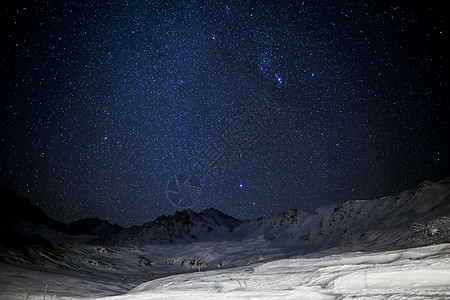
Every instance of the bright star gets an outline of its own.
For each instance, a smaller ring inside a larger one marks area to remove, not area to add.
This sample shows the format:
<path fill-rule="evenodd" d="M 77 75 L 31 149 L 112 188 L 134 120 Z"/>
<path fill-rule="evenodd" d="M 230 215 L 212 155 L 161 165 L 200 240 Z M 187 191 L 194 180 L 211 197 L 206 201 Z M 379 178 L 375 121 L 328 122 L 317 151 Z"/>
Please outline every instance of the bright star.
<path fill-rule="evenodd" d="M 275 76 L 277 79 L 278 83 L 282 83 L 282 78 L 277 74 L 275 74 Z"/>

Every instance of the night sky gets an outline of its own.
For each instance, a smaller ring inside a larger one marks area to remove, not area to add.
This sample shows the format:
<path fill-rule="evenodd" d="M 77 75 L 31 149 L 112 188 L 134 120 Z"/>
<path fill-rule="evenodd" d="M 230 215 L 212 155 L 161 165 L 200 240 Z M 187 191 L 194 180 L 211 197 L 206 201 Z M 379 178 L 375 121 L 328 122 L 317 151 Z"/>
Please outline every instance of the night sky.
<path fill-rule="evenodd" d="M 450 175 L 449 90 L 449 11 L 444 8 L 445 1 L 398 1 L 74 1 L 15 1 L 1 12 L 0 94 L 1 98 L 1 184 L 30 199 L 52 217 L 65 222 L 87 217 L 98 217 L 124 226 L 139 225 L 161 215 L 174 213 L 179 207 L 170 203 L 166 192 L 173 176 L 187 177 L 194 173 L 196 158 L 220 135 L 220 131 L 235 121 L 261 92 L 280 108 L 269 125 L 263 128 L 253 145 L 234 157 L 229 167 L 216 179 L 196 173 L 201 190 L 190 209 L 198 211 L 212 207 L 238 218 L 250 218 L 273 215 L 293 207 L 308 211 L 320 206 L 358 199 L 372 199 L 393 194 L 415 186 L 425 179 L 437 181 Z"/>

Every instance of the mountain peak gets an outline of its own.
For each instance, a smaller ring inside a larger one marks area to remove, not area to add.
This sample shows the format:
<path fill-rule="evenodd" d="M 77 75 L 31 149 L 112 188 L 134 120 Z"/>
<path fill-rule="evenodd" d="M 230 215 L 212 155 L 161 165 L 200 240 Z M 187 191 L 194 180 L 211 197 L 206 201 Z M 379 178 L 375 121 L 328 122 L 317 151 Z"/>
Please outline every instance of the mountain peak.
<path fill-rule="evenodd" d="M 225 214 L 220 211 L 214 208 L 210 207 L 211 208 L 208 208 L 202 211 L 201 214 L 207 214 L 212 215 Z"/>
<path fill-rule="evenodd" d="M 101 236 L 116 233 L 123 229 L 122 227 L 116 224 L 112 224 L 106 220 L 102 220 L 98 218 L 86 218 L 84 219 L 80 219 L 73 222 L 68 225 L 68 229 L 69 233 L 76 235 L 82 234 L 93 235 L 97 235 Z"/>

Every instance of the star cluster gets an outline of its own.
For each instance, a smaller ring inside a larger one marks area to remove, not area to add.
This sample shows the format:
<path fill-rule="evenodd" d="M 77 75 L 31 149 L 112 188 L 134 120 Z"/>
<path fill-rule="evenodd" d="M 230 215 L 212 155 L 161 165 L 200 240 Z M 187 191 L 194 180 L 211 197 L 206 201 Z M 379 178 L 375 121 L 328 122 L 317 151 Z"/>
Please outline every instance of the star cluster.
<path fill-rule="evenodd" d="M 98 217 L 127 226 L 141 224 L 163 214 L 173 213 L 177 209 L 167 199 L 165 192 L 171 176 L 191 170 L 193 160 L 259 93 L 264 92 L 280 107 L 280 112 L 254 146 L 237 158 L 221 177 L 203 186 L 205 192 L 192 208 L 198 211 L 212 206 L 239 219 L 275 214 L 293 207 L 304 210 L 354 199 L 368 199 L 388 195 L 413 186 L 426 179 L 439 180 L 449 175 L 449 18 L 441 2 L 359 1 L 96 1 L 23 1 L 2 9 L 1 86 L 1 184 L 29 198 L 51 216 L 65 222 L 86 217 Z"/>

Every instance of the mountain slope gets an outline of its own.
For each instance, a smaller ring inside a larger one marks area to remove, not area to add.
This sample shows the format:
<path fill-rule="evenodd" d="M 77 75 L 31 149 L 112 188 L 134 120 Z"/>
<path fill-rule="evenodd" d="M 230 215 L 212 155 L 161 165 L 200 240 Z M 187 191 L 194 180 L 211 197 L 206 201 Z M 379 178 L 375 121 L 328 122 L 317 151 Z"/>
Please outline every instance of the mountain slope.
<path fill-rule="evenodd" d="M 398 247 L 446 242 L 450 241 L 450 185 L 450 179 L 448 178 L 437 183 L 426 181 L 414 189 L 396 195 L 375 200 L 348 201 L 340 205 L 324 207 L 314 210 L 310 213 L 300 212 L 294 209 L 283 213 L 276 217 L 263 218 L 244 224 L 234 231 L 243 235 L 256 236 L 262 234 L 268 239 L 289 245 L 294 245 L 306 251 L 312 251 L 340 246 L 348 247 L 352 245 L 371 247 L 390 245 Z"/>
<path fill-rule="evenodd" d="M 186 210 L 181 212 L 177 212 L 173 215 L 166 216 L 162 216 L 141 226 L 136 226 L 123 230 L 112 236 L 107 240 L 95 240 L 92 242 L 103 242 L 110 245 L 151 244 L 162 244 L 185 243 L 197 241 L 208 241 L 226 239 L 232 237 L 231 232 L 243 222 L 211 208 L 199 213 L 190 210 Z"/>
<path fill-rule="evenodd" d="M 67 225 L 67 232 L 72 235 L 81 235 L 81 234 L 97 236 L 105 237 L 105 238 L 122 230 L 124 228 L 116 224 L 112 224 L 105 220 L 101 220 L 97 218 L 85 218 L 87 219 L 82 219 L 74 221 Z"/>
<path fill-rule="evenodd" d="M 32 204 L 29 199 L 17 195 L 12 191 L 4 187 L 0 187 L 0 196 L 2 200 L 0 203 L 0 227 L 10 226 L 18 224 L 29 223 L 27 224 L 44 225 L 53 229 L 62 230 L 65 224 L 56 221 L 47 216 L 40 208 Z"/>
<path fill-rule="evenodd" d="M 18 248 L 27 246 L 36 245 L 47 247 L 51 246 L 50 242 L 38 233 L 43 228 L 51 230 L 60 231 L 65 231 L 65 224 L 56 221 L 47 216 L 41 209 L 31 203 L 29 199 L 24 198 L 17 195 L 12 191 L 4 187 L 0 187 L 0 216 L 0 246 Z"/>

